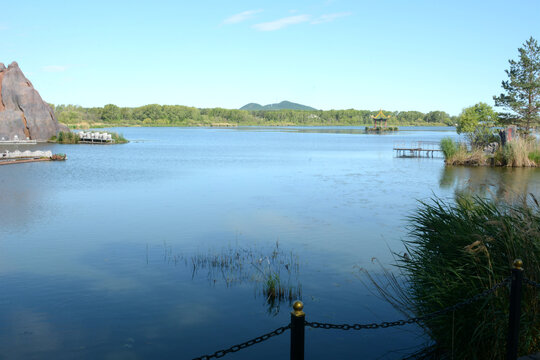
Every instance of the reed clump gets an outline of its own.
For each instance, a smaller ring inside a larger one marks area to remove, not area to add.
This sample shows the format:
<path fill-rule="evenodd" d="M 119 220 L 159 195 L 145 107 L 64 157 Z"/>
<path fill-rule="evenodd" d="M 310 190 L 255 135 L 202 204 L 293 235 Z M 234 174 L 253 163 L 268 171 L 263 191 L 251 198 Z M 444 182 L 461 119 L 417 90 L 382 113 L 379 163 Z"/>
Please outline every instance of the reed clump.
<path fill-rule="evenodd" d="M 445 159 L 446 159 L 450 158 L 454 156 L 458 150 L 458 145 L 453 139 L 449 137 L 446 137 L 441 140 L 440 147 L 444 155 Z"/>
<path fill-rule="evenodd" d="M 515 205 L 491 202 L 477 198 L 459 198 L 456 204 L 447 204 L 437 198 L 429 203 L 422 203 L 416 213 L 410 217 L 410 237 L 404 241 L 407 253 L 396 256 L 397 275 L 386 271 L 383 284 L 379 278 L 370 277 L 381 295 L 397 309 L 410 317 L 422 316 L 456 304 L 494 286 L 509 277 L 513 261 L 518 258 L 523 260 L 525 277 L 536 282 L 540 281 L 540 209 L 535 198 L 531 197 Z M 501 359 L 505 357 L 509 307 L 509 289 L 507 285 L 497 289 L 494 294 L 457 310 L 428 319 L 419 324 L 435 342 L 429 353 L 438 355 L 427 358 L 448 359 Z M 538 289 L 524 284 L 523 292 L 519 355 L 525 355 L 540 351 L 540 300 Z"/>
<path fill-rule="evenodd" d="M 480 149 L 474 149 L 471 151 L 468 150 L 466 145 L 462 143 L 457 143 L 451 140 L 453 144 L 450 148 L 449 144 L 447 147 L 447 152 L 443 151 L 445 158 L 445 163 L 448 165 L 455 165 L 478 166 L 488 165 L 488 156 Z M 442 142 L 441 145 L 442 148 Z"/>
<path fill-rule="evenodd" d="M 494 166 L 515 167 L 536 167 L 540 166 L 540 143 L 533 138 L 519 137 L 508 142 L 503 146 L 497 142 L 497 150 L 492 153 L 481 148 L 473 147 L 470 151 L 465 144 L 457 142 L 450 138 L 442 139 L 440 145 L 445 157 L 445 164 L 450 165 L 483 166 L 488 165 Z"/>
<path fill-rule="evenodd" d="M 502 166 L 515 167 L 529 167 L 538 166 L 538 163 L 530 159 L 529 155 L 538 152 L 538 145 L 536 141 L 532 139 L 520 139 L 513 140 L 509 142 L 501 149 L 499 149 L 500 154 L 496 154 L 496 158 L 501 159 Z"/>
<path fill-rule="evenodd" d="M 129 141 L 122 135 L 124 134 L 113 132 L 107 132 L 112 135 L 111 136 L 115 143 L 118 144 L 128 143 Z"/>
<path fill-rule="evenodd" d="M 79 142 L 79 138 L 78 134 L 67 131 L 68 132 L 59 132 L 55 140 L 54 138 L 50 139 L 58 143 L 65 144 L 76 144 Z"/>

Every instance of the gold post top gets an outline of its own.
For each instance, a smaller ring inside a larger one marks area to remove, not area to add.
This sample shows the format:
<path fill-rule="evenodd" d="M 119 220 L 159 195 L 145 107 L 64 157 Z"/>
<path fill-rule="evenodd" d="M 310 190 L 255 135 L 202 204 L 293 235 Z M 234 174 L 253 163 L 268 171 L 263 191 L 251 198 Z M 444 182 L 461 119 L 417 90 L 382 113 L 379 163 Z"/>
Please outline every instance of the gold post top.
<path fill-rule="evenodd" d="M 521 259 L 518 259 L 514 260 L 513 264 L 513 268 L 516 269 L 523 270 L 523 261 Z"/>
<path fill-rule="evenodd" d="M 295 301 L 293 305 L 293 310 L 291 313 L 296 316 L 298 317 L 300 316 L 304 316 L 305 314 L 303 311 L 303 307 L 304 307 L 303 303 L 300 301 Z"/>

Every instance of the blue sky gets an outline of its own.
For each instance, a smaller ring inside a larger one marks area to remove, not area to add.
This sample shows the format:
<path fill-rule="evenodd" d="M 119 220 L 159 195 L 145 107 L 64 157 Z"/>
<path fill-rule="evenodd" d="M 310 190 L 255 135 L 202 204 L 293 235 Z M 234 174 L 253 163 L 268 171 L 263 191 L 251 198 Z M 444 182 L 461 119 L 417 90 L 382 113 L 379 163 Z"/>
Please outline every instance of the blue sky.
<path fill-rule="evenodd" d="M 493 104 L 492 96 L 500 93 L 509 59 L 517 57 L 517 49 L 531 36 L 540 41 L 540 1 L 355 1 L 333 0 L 307 1 L 99 1 L 58 1 L 9 1 L 3 3 L 0 21 L 0 62 L 16 61 L 46 101 L 57 104 L 75 104 L 83 106 L 101 106 L 112 103 L 122 106 L 138 106 L 151 103 L 211 107 L 238 108 L 249 102 L 265 104 L 288 100 L 323 109 L 417 110 L 421 111 L 442 110 L 456 116 L 465 107 L 481 101 Z"/>

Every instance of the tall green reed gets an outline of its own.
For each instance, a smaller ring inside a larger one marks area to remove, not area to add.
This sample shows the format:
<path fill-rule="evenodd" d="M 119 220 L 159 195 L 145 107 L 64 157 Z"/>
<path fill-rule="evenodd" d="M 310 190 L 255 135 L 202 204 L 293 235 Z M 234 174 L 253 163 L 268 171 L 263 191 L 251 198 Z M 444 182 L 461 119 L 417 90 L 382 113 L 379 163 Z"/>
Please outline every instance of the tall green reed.
<path fill-rule="evenodd" d="M 456 203 L 448 204 L 439 199 L 421 203 L 416 213 L 410 217 L 409 237 L 404 242 L 406 254 L 396 254 L 397 274 L 385 269 L 381 278 L 368 274 L 380 295 L 407 316 L 412 317 L 425 315 L 455 304 L 479 293 L 508 277 L 514 259 L 521 258 L 525 265 L 525 277 L 538 282 L 540 278 L 540 209 L 535 197 L 514 204 L 496 203 L 478 198 L 459 198 Z M 428 352 L 433 359 L 502 359 L 505 355 L 509 302 L 509 289 L 502 286 L 495 294 L 455 311 L 435 317 L 420 324 L 435 344 Z M 520 354 L 528 354 L 540 351 L 540 299 L 537 289 L 525 287 L 523 295 L 520 340 Z"/>

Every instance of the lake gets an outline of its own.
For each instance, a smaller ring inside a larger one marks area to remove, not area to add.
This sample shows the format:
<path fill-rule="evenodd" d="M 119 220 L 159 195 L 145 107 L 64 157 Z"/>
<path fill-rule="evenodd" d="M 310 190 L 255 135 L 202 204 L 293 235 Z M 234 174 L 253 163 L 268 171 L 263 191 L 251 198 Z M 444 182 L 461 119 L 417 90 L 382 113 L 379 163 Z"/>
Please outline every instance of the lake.
<path fill-rule="evenodd" d="M 117 128 L 131 143 L 112 146 L 86 145 L 39 145 L 35 147 L 69 155 L 67 161 L 0 166 L 0 359 L 189 359 L 237 344 L 289 323 L 290 315 L 289 297 L 303 299 L 307 321 L 342 323 L 368 323 L 403 319 L 402 315 L 378 297 L 360 269 L 376 274 L 393 263 L 392 252 L 404 252 L 401 240 L 407 238 L 407 219 L 422 202 L 438 197 L 451 201 L 463 190 L 508 201 L 521 194 L 539 194 L 540 174 L 539 169 L 445 168 L 442 158 L 396 158 L 393 153 L 393 144 L 416 141 L 437 141 L 446 136 L 458 138 L 453 128 L 412 128 L 392 134 L 366 136 L 360 128 Z M 413 325 L 397 328 L 355 331 L 306 329 L 306 359 L 377 358 L 400 359 L 429 340 Z M 286 359 L 289 355 L 289 331 L 282 335 L 225 357 L 229 359 Z M 277 274 L 285 289 L 282 300 L 268 301 L 267 274 Z"/>

